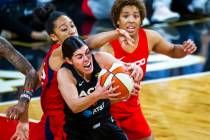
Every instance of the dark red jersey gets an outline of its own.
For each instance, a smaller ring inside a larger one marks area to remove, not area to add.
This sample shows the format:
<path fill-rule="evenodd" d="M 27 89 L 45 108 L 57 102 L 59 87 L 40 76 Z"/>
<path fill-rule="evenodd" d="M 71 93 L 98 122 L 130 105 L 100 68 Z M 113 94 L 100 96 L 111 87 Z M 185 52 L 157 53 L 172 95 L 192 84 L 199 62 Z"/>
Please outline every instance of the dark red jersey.
<path fill-rule="evenodd" d="M 42 89 L 41 98 L 41 102 L 42 108 L 44 112 L 49 111 L 53 111 L 59 109 L 63 109 L 64 107 L 64 101 L 60 92 L 58 89 L 57 76 L 57 71 L 52 70 L 49 65 L 49 59 L 53 51 L 59 47 L 60 45 L 61 44 L 56 44 L 51 47 L 51 48 L 44 59 L 43 65 L 44 63 L 41 79 Z"/>

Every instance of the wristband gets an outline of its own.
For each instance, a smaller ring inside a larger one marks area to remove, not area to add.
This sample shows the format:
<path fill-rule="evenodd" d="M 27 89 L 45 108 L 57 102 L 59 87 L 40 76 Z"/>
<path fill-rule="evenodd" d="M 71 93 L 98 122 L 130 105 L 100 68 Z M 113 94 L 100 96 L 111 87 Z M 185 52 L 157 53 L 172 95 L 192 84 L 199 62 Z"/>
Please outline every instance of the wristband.
<path fill-rule="evenodd" d="M 28 103 L 30 100 L 33 94 L 33 90 L 24 90 L 22 94 L 20 96 L 20 101 L 26 101 Z"/>

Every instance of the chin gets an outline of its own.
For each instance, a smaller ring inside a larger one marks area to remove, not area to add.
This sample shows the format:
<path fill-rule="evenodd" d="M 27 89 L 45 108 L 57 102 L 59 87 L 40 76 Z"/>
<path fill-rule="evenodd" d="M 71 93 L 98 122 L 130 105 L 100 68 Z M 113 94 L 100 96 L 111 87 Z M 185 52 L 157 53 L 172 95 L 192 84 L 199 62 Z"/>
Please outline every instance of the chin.
<path fill-rule="evenodd" d="M 89 70 L 87 72 L 87 69 L 84 73 L 88 75 L 88 74 L 92 74 L 93 70 L 94 69 Z"/>

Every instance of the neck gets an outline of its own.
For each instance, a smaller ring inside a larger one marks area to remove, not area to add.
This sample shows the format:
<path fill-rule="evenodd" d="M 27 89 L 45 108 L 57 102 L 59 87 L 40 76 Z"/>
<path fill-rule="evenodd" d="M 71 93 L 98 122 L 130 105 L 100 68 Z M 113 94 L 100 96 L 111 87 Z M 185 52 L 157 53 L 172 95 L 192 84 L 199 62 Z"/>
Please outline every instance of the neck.
<path fill-rule="evenodd" d="M 86 74 L 76 70 L 79 75 L 87 82 L 89 82 L 91 78 L 91 74 Z"/>

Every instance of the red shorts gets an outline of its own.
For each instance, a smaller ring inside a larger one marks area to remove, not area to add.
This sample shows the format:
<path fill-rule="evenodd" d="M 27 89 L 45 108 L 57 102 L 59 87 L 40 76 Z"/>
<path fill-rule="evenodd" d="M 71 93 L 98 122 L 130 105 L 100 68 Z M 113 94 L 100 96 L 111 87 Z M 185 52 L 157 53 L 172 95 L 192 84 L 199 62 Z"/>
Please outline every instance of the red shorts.
<path fill-rule="evenodd" d="M 11 120 L 4 118 L 6 117 L 0 116 L 0 140 L 10 140 L 10 139 L 13 135 L 15 133 L 17 124 L 18 124 L 18 120 Z M 29 126 L 31 127 L 28 129 L 32 129 L 30 128 L 36 126 L 36 123 L 30 122 Z"/>
<path fill-rule="evenodd" d="M 66 136 L 63 128 L 64 122 L 64 115 L 63 111 L 61 112 L 59 112 L 51 114 L 47 114 L 43 115 L 41 120 L 37 125 L 32 128 L 31 129 L 29 136 L 30 140 L 45 140 L 49 139 L 58 140 L 65 140 L 66 138 Z"/>
<path fill-rule="evenodd" d="M 45 140 L 49 139 L 58 140 L 64 140 L 66 139 L 66 135 L 63 129 L 64 121 L 64 115 L 63 111 L 61 112 L 47 113 L 41 117 L 43 118 L 41 120 L 39 123 L 34 123 L 30 122 L 29 127 L 29 140 Z M 16 120 L 9 120 L 4 117 L 0 117 L 0 140 L 9 140 L 15 132 L 18 121 Z"/>
<path fill-rule="evenodd" d="M 121 102 L 114 104 L 111 108 L 111 112 L 113 117 L 116 121 L 118 126 L 126 133 L 129 139 L 130 140 L 137 140 L 142 138 L 149 137 L 151 134 L 151 130 L 144 116 L 139 104 L 137 104 L 137 102 L 131 104 L 128 102 Z M 135 104 L 137 105 L 134 105 Z"/>

